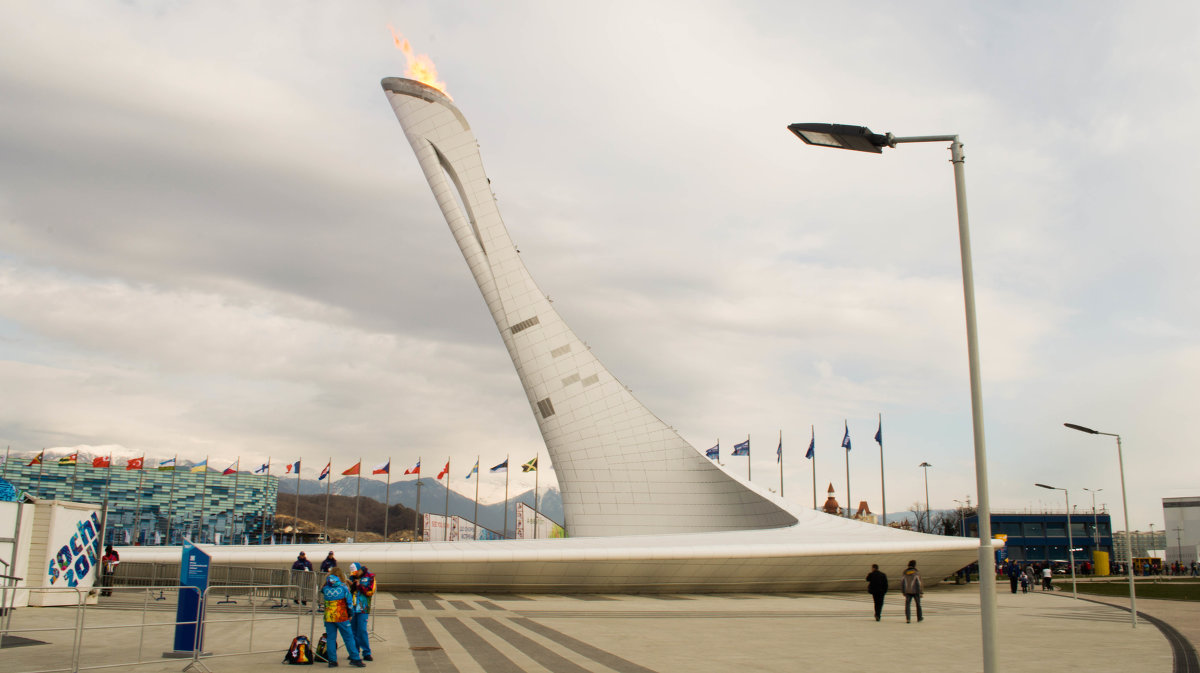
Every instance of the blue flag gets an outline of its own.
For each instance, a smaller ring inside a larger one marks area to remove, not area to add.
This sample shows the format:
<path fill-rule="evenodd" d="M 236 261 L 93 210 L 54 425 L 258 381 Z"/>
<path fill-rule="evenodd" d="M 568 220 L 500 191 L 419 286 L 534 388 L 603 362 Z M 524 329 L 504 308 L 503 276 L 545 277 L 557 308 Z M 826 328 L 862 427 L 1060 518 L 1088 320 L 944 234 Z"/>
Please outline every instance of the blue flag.
<path fill-rule="evenodd" d="M 881 419 L 880 417 L 879 426 L 874 438 L 877 443 L 882 447 L 882 426 Z"/>
<path fill-rule="evenodd" d="M 780 437 L 779 443 L 777 449 L 777 463 L 781 463 L 782 459 L 782 440 Z"/>
<path fill-rule="evenodd" d="M 746 441 L 736 444 L 735 445 L 731 454 L 733 456 L 750 456 L 750 441 L 748 438 Z"/>
<path fill-rule="evenodd" d="M 719 460 L 719 443 L 706 451 L 705 454 L 707 458 L 715 460 Z"/>
<path fill-rule="evenodd" d="M 489 469 L 489 471 L 493 473 L 502 472 L 507 472 L 508 468 L 508 460 L 507 457 L 505 461 Z"/>
<path fill-rule="evenodd" d="M 844 437 L 842 441 L 841 446 L 847 450 L 847 451 L 851 450 L 851 442 L 848 431 L 848 423 L 847 421 Z"/>
<path fill-rule="evenodd" d="M 810 440 L 810 444 L 805 455 L 806 459 L 813 459 L 815 454 L 815 428 L 814 428 L 812 437 Z"/>

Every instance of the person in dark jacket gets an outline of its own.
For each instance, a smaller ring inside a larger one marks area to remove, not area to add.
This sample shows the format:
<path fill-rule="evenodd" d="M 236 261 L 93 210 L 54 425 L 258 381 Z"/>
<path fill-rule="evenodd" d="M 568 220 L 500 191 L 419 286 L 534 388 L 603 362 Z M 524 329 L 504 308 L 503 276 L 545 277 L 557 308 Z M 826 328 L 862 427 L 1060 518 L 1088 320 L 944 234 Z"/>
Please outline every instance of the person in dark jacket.
<path fill-rule="evenodd" d="M 872 596 L 874 600 L 874 615 L 876 621 L 880 621 L 883 604 L 885 595 L 888 589 L 888 580 L 886 575 L 880 571 L 878 564 L 872 564 L 872 571 L 865 577 L 868 584 L 868 591 Z"/>
<path fill-rule="evenodd" d="M 1010 581 L 1010 585 L 1011 593 L 1017 594 L 1018 584 L 1021 573 L 1019 566 L 1016 562 L 1010 559 L 1008 562 L 1006 569 L 1006 573 Z"/>
<path fill-rule="evenodd" d="M 301 551 L 292 566 L 292 571 L 304 571 L 311 572 L 313 569 L 311 562 L 307 559 L 305 552 Z M 293 603 L 307 605 L 307 596 L 302 589 L 297 587 L 298 596 L 293 598 Z"/>
<path fill-rule="evenodd" d="M 322 561 L 320 568 L 321 572 L 329 572 L 332 568 L 337 567 L 338 563 L 334 555 L 334 551 L 330 551 L 324 561 Z"/>
<path fill-rule="evenodd" d="M 915 560 L 910 560 L 907 567 L 902 576 L 901 583 L 902 591 L 905 597 L 905 608 L 906 622 L 911 623 L 911 604 L 915 599 L 917 614 L 917 622 L 923 621 L 923 616 L 920 599 L 923 594 L 923 585 L 917 569 Z"/>

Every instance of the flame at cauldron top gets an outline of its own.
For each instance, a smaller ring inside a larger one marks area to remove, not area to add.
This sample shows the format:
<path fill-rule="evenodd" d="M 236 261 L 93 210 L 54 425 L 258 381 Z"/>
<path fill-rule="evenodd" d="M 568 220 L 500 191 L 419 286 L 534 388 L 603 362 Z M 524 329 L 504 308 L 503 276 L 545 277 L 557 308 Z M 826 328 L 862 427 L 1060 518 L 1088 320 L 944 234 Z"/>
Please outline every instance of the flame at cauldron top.
<path fill-rule="evenodd" d="M 446 89 L 446 83 L 439 80 L 436 67 L 429 56 L 425 54 L 415 54 L 408 40 L 389 25 L 388 28 L 392 35 L 395 46 L 404 54 L 407 64 L 405 72 L 405 76 L 437 89 L 451 99 Z"/>

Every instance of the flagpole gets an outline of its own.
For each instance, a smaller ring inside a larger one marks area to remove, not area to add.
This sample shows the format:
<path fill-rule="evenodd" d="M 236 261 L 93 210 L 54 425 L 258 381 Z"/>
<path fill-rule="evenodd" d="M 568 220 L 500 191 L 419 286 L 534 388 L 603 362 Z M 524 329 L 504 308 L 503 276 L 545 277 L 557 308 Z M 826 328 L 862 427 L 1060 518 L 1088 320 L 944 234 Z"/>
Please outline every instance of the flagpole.
<path fill-rule="evenodd" d="M 444 510 L 445 537 L 448 537 L 449 525 L 448 504 L 450 491 L 449 484 L 451 478 L 450 473 L 450 460 L 449 456 L 446 465 L 446 476 L 447 480 L 446 485 L 446 492 Z"/>
<path fill-rule="evenodd" d="M 45 458 L 44 452 L 46 451 L 44 447 L 39 455 L 39 470 L 37 486 L 37 492 L 39 498 L 43 497 L 41 491 L 41 486 L 44 466 Z"/>
<path fill-rule="evenodd" d="M 778 453 L 780 476 L 780 497 L 783 498 L 784 496 L 783 463 L 782 442 L 782 430 L 780 430 Z"/>
<path fill-rule="evenodd" d="M 361 476 L 362 468 L 361 464 L 362 460 L 361 456 L 360 456 L 356 473 L 357 480 L 356 481 L 355 514 L 354 541 L 358 543 L 359 521 L 359 502 L 361 490 Z"/>
<path fill-rule="evenodd" d="M 748 482 L 752 481 L 751 474 L 751 467 L 752 457 L 750 449 L 750 435 L 748 432 L 747 439 L 747 456 L 748 462 L 747 466 L 748 474 Z"/>
<path fill-rule="evenodd" d="M 385 488 L 385 520 L 383 538 L 385 543 L 388 539 L 388 527 L 389 519 L 390 497 L 390 456 L 387 463 L 387 485 Z"/>
<path fill-rule="evenodd" d="M 112 456 L 110 451 L 107 469 L 108 467 L 106 482 L 104 505 L 104 510 L 105 514 L 104 525 L 105 531 L 107 528 L 107 515 L 109 500 L 109 496 L 111 480 L 111 470 Z M 108 539 L 106 534 L 106 539 Z"/>
<path fill-rule="evenodd" d="M 420 536 L 421 528 L 421 511 L 420 507 L 421 501 L 421 496 L 422 476 L 420 470 L 421 457 L 419 455 L 417 465 L 417 487 L 416 510 L 416 516 L 414 522 L 414 542 L 423 537 Z"/>
<path fill-rule="evenodd" d="M 175 473 L 178 469 L 178 454 L 175 454 L 172 465 L 172 476 L 169 499 L 166 532 L 166 540 L 168 545 L 170 545 L 170 538 L 173 509 L 173 502 L 175 487 L 176 475 Z"/>
<path fill-rule="evenodd" d="M 847 485 L 846 500 L 846 516 L 850 518 L 851 500 L 850 476 L 848 459 L 850 448 L 844 446 L 845 450 L 846 468 L 846 481 Z M 844 421 L 846 430 L 846 437 L 848 437 L 848 421 Z M 845 439 L 842 445 L 846 444 Z"/>
<path fill-rule="evenodd" d="M 328 530 L 329 508 L 330 494 L 331 484 L 333 479 L 332 475 L 331 462 L 332 458 L 330 456 L 326 469 L 330 472 L 326 475 L 327 483 L 327 493 L 324 519 L 323 522 L 323 535 L 328 542 Z"/>
<path fill-rule="evenodd" d="M 235 464 L 235 480 L 232 506 L 230 522 L 230 536 L 231 540 L 230 544 L 237 544 L 237 529 L 236 525 L 237 519 L 237 504 L 238 488 L 240 476 L 240 455 Z"/>
<path fill-rule="evenodd" d="M 540 470 L 537 469 L 540 456 L 540 452 L 539 451 L 534 460 L 535 481 L 534 498 L 535 502 L 534 503 L 534 539 L 538 539 L 538 527 L 539 517 L 538 500 L 539 490 Z"/>
<path fill-rule="evenodd" d="M 506 453 L 505 470 L 506 478 L 504 508 L 504 529 L 502 532 L 502 539 L 507 539 L 508 510 L 509 488 L 509 460 L 510 456 Z"/>
<path fill-rule="evenodd" d="M 876 438 L 879 444 L 880 450 L 881 478 L 882 525 L 887 526 L 886 494 L 884 471 L 884 459 L 882 435 L 881 412 L 879 415 L 879 428 L 877 432 Z"/>
<path fill-rule="evenodd" d="M 475 503 L 473 523 L 475 524 L 475 539 L 478 540 L 479 534 L 478 509 L 479 499 L 479 487 L 480 475 L 478 470 L 480 462 L 481 456 L 477 453 L 477 461 L 475 465 L 474 474 L 476 481 Z"/>
<path fill-rule="evenodd" d="M 142 460 L 139 466 L 139 476 L 137 500 L 133 538 L 133 544 L 138 545 L 140 529 L 140 521 L 141 505 L 145 468 L 144 464 L 145 458 L 145 454 L 143 454 Z"/>
<path fill-rule="evenodd" d="M 292 544 L 296 544 L 297 538 L 299 501 L 300 493 L 300 470 L 297 466 L 296 473 L 296 478 L 297 482 L 295 492 L 295 500 L 293 524 Z M 302 459 L 299 461 L 296 460 L 297 464 L 302 463 Z"/>
<path fill-rule="evenodd" d="M 209 469 L 208 463 L 210 456 L 206 455 L 203 467 L 203 472 L 200 517 L 199 523 L 200 523 L 199 537 L 201 542 L 206 541 L 205 520 L 205 508 L 207 496 L 206 492 L 207 488 L 207 481 Z"/>
<path fill-rule="evenodd" d="M 80 452 L 76 451 L 75 456 L 71 491 L 70 494 L 70 500 L 74 502 L 74 497 L 76 488 L 78 471 L 79 453 Z"/>
<path fill-rule="evenodd" d="M 815 511 L 817 508 L 817 496 L 815 472 L 815 448 L 811 457 L 812 465 L 812 486 L 813 508 Z M 810 427 L 812 434 L 812 443 L 810 446 L 815 446 L 815 425 Z"/>
<path fill-rule="evenodd" d="M 263 506 L 260 512 L 260 546 L 265 545 L 265 533 L 267 517 L 267 506 L 269 487 L 269 482 L 271 466 L 271 458 L 269 455 L 266 474 L 263 478 Z"/>
<path fill-rule="evenodd" d="M 0 471 L 0 478 L 3 478 L 7 476 L 7 467 L 10 457 L 11 445 L 6 447 L 5 461 L 3 465 L 2 471 Z"/>

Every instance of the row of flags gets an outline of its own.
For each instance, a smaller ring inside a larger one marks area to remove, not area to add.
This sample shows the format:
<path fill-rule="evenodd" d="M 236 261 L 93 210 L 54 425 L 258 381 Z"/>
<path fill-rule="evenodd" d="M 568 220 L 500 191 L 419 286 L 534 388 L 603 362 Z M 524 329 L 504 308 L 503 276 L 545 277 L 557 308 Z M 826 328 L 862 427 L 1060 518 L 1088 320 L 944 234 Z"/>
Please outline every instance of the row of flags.
<path fill-rule="evenodd" d="M 145 456 L 127 459 L 124 470 L 144 470 Z M 92 468 L 113 468 L 111 455 L 92 458 Z M 172 457 L 158 463 L 155 469 L 165 471 L 175 470 L 177 466 L 177 457 Z M 58 465 L 77 466 L 79 458 L 77 452 L 57 459 Z M 371 475 L 390 474 L 390 460 L 371 468 Z M 299 474 L 301 467 L 301 460 L 285 464 L 285 474 Z M 200 473 L 208 469 L 208 458 L 189 467 L 189 472 Z M 343 471 L 342 475 L 351 476 L 360 475 L 362 462 L 360 461 L 351 467 Z M 537 457 L 521 465 L 522 472 L 537 471 Z M 508 471 L 508 459 L 488 470 L 494 474 Z M 240 467 L 240 459 L 221 472 L 223 476 L 237 473 Z M 28 466 L 44 465 L 44 449 L 29 462 Z M 404 475 L 420 475 L 421 465 L 418 460 L 415 465 L 405 470 Z M 252 471 L 256 474 L 270 473 L 270 460 Z M 479 464 L 478 459 L 465 478 L 469 479 L 479 474 Z M 331 461 L 321 471 L 318 480 L 324 480 L 331 472 Z M 442 479 L 449 471 L 449 460 L 435 478 Z"/>
<path fill-rule="evenodd" d="M 731 456 L 750 456 L 750 438 L 734 445 Z M 714 460 L 720 460 L 720 442 L 705 451 L 705 457 Z M 852 449 L 852 445 L 847 422 L 845 426 L 845 432 L 840 446 L 848 451 Z M 805 459 L 813 459 L 815 455 L 815 428 L 805 455 Z M 873 439 L 882 446 L 882 425 L 881 421 Z M 777 462 L 782 462 L 782 438 L 780 438 L 777 448 Z"/>

